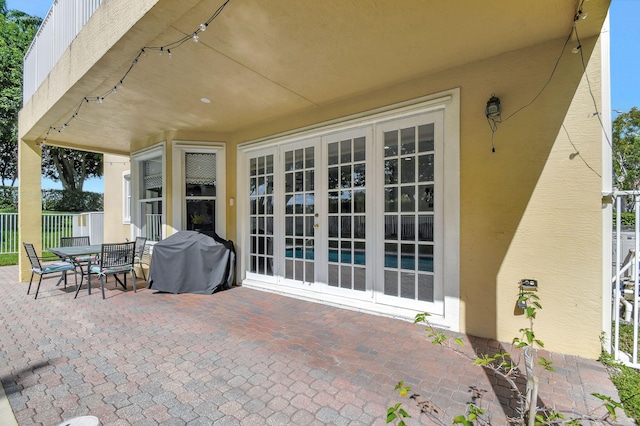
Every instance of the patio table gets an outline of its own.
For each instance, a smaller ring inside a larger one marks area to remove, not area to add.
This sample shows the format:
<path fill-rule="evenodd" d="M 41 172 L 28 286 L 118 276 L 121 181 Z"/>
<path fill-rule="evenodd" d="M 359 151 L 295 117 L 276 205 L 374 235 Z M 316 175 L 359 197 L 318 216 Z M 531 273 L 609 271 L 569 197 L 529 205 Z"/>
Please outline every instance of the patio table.
<path fill-rule="evenodd" d="M 77 257 L 101 254 L 102 244 L 94 244 L 92 245 L 61 247 L 48 248 L 47 250 L 63 259 L 71 259 L 76 266 L 80 266 L 76 260 Z M 81 287 L 85 274 L 83 268 L 80 267 L 81 275 L 80 285 Z M 91 295 L 90 277 L 88 277 L 88 291 Z M 90 268 L 90 261 L 89 266 Z"/>

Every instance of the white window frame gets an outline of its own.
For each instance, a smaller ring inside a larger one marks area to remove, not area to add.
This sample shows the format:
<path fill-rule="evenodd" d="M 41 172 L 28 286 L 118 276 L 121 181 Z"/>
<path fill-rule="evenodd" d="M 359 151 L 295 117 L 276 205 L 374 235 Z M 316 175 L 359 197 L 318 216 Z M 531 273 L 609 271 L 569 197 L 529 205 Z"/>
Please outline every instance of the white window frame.
<path fill-rule="evenodd" d="M 132 153 L 131 158 L 131 190 L 132 194 L 131 223 L 131 235 L 132 239 L 138 236 L 142 235 L 141 211 L 140 203 L 143 201 L 152 201 L 157 199 L 148 199 L 140 200 L 140 193 L 141 163 L 146 160 L 160 156 L 162 159 L 162 183 L 163 187 L 162 196 L 156 200 L 162 201 L 162 213 L 163 221 L 161 235 L 161 239 L 165 239 L 167 235 L 166 224 L 167 203 L 166 166 L 166 142 L 163 141 L 151 147 Z"/>
<path fill-rule="evenodd" d="M 197 153 L 216 154 L 216 194 L 215 231 L 217 235 L 226 240 L 226 212 L 227 208 L 226 187 L 226 161 L 225 144 L 218 142 L 174 141 L 172 150 L 173 166 L 173 177 L 172 192 L 175 196 L 172 205 L 172 225 L 175 230 L 182 230 L 186 229 L 186 218 L 185 165 L 185 155 L 188 153 Z"/>
<path fill-rule="evenodd" d="M 131 224 L 131 209 L 132 205 L 131 203 L 132 199 L 131 184 L 131 171 L 127 170 L 122 173 L 122 212 L 123 224 Z"/>

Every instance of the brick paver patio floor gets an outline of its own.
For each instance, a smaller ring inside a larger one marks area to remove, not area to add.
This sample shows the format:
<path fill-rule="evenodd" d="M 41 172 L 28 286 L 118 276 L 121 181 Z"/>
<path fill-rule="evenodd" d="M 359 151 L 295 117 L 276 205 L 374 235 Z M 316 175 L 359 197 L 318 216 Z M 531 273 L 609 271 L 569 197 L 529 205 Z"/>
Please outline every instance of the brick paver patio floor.
<path fill-rule="evenodd" d="M 19 425 L 54 425 L 76 416 L 95 415 L 103 425 L 327 425 L 385 425 L 386 408 L 401 400 L 412 415 L 407 424 L 434 424 L 408 398 L 399 398 L 393 386 L 403 379 L 416 393 L 431 400 L 438 408 L 446 425 L 455 415 L 462 414 L 475 393 L 481 395 L 478 405 L 489 410 L 494 425 L 506 424 L 505 410 L 499 402 L 510 396 L 508 389 L 478 366 L 426 340 L 424 327 L 401 321 L 304 301 L 241 287 L 211 295 L 159 294 L 145 288 L 136 292 L 115 290 L 111 279 L 104 301 L 98 289 L 90 295 L 83 289 L 74 301 L 72 286 L 65 291 L 50 278 L 44 281 L 38 300 L 26 295 L 27 284 L 17 282 L 17 267 L 2 267 L 0 271 L 0 379 Z M 558 372 L 541 376 L 540 401 L 552 407 L 584 413 L 601 405 L 591 391 L 618 397 L 605 369 L 595 361 L 547 352 Z M 467 343 L 464 350 L 485 352 L 499 347 L 498 342 L 461 336 Z"/>

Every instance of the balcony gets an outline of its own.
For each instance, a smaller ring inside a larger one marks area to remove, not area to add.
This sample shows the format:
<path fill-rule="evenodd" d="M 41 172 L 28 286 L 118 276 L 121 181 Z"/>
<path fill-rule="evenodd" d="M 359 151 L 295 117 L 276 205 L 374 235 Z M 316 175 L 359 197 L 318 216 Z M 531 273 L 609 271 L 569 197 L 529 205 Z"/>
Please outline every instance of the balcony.
<path fill-rule="evenodd" d="M 55 0 L 47 14 L 24 58 L 23 85 L 23 106 L 27 103 L 64 53 L 100 5 L 103 0 Z"/>

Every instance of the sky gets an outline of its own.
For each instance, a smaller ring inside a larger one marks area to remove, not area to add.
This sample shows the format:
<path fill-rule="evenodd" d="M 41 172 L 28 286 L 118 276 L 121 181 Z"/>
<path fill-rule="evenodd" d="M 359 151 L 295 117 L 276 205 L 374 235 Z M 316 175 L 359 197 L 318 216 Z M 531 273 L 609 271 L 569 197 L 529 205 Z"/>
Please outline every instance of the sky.
<path fill-rule="evenodd" d="M 611 110 L 628 111 L 634 106 L 640 107 L 640 26 L 636 21 L 640 15 L 640 0 L 612 0 L 610 10 L 610 35 L 611 39 L 610 52 L 611 80 Z M 20 10 L 29 14 L 41 17 L 45 17 L 54 0 L 7 0 L 7 8 Z M 85 183 L 85 190 L 97 192 L 103 192 L 103 184 L 102 179 L 93 179 Z M 43 180 L 43 188 L 62 188 L 59 183 Z M 613 112 L 613 117 L 617 116 Z"/>

